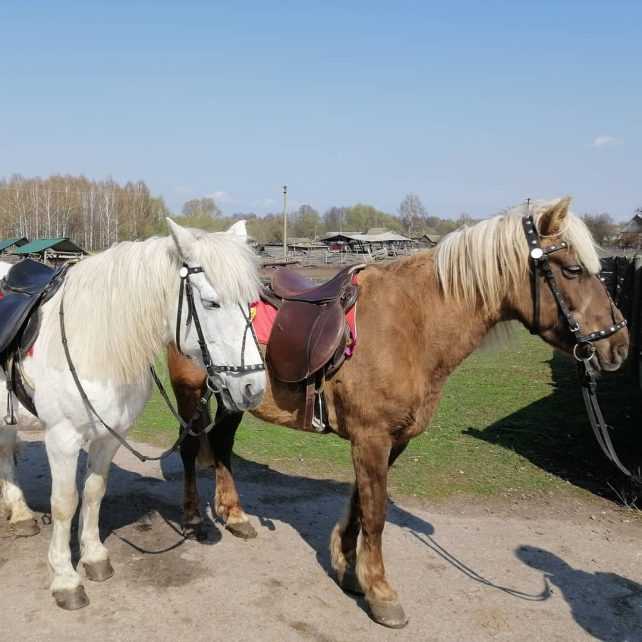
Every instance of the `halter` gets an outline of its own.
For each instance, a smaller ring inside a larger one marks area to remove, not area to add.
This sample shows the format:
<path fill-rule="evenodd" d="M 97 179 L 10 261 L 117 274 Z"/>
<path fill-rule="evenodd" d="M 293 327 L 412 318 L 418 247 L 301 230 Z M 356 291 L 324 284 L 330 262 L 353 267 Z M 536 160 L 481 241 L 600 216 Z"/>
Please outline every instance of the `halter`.
<path fill-rule="evenodd" d="M 180 327 L 184 294 L 187 298 L 188 306 L 187 326 L 194 321 L 203 362 L 207 371 L 206 390 L 197 405 L 196 410 L 188 422 L 184 421 L 173 407 L 165 390 L 152 365 L 150 371 L 162 397 L 181 427 L 177 440 L 171 447 L 158 456 L 146 456 L 134 448 L 116 431 L 103 420 L 92 405 L 81 383 L 70 355 L 64 321 L 64 288 L 61 296 L 59 316 L 62 344 L 70 372 L 84 404 L 90 416 L 94 416 L 114 438 L 141 461 L 153 461 L 163 459 L 177 450 L 188 435 L 197 436 L 202 433 L 207 433 L 225 417 L 228 411 L 221 413 L 218 420 L 214 419 L 208 426 L 197 432 L 193 431 L 193 425 L 205 414 L 211 396 L 220 393 L 220 389 L 215 384 L 213 376 L 222 372 L 239 372 L 260 371 L 266 369 L 262 356 L 260 364 L 245 365 L 245 350 L 248 331 L 250 331 L 261 356 L 260 346 L 254 330 L 250 313 L 246 314 L 241 305 L 239 305 L 246 323 L 241 350 L 241 366 L 226 366 L 214 365 L 205 339 L 195 305 L 192 286 L 188 275 L 205 272 L 202 267 L 191 268 L 184 264 L 178 273 L 181 279 L 179 295 L 176 331 L 176 345 L 180 352 Z"/>
<path fill-rule="evenodd" d="M 522 224 L 529 247 L 529 252 L 532 263 L 533 317 L 531 334 L 538 334 L 540 329 L 540 275 L 544 276 L 574 339 L 573 354 L 578 363 L 578 367 L 582 381 L 582 394 L 592 428 L 599 444 L 608 459 L 629 477 L 634 477 L 620 461 L 615 452 L 608 432 L 609 426 L 605 423 L 596 397 L 597 381 L 596 373 L 590 362 L 595 353 L 593 342 L 608 338 L 627 325 L 626 319 L 616 323 L 615 316 L 615 306 L 602 278 L 596 276 L 603 285 L 611 306 L 613 325 L 587 334 L 582 333 L 559 288 L 548 259 L 549 254 L 568 247 L 568 243 L 563 241 L 544 248 L 540 245 L 538 233 L 531 214 L 522 217 Z"/>

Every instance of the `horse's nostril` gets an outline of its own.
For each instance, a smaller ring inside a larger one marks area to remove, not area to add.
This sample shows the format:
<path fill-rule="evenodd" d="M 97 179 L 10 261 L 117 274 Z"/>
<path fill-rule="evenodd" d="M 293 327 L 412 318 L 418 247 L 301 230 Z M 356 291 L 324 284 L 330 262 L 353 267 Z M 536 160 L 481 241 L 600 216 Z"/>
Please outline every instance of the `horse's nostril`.
<path fill-rule="evenodd" d="M 625 360 L 628 354 L 628 346 L 624 345 L 619 345 L 616 351 L 622 362 Z"/>

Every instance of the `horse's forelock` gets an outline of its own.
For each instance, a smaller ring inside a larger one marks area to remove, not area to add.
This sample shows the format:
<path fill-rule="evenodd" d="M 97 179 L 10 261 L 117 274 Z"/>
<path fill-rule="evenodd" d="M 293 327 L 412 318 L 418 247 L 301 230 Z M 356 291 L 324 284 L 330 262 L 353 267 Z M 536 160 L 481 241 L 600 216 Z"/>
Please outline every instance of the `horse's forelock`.
<path fill-rule="evenodd" d="M 208 279 L 220 294 L 223 301 L 227 303 L 246 303 L 257 300 L 260 284 L 257 271 L 257 258 L 255 253 L 241 236 L 222 232 L 199 235 L 198 242 L 201 246 L 201 252 L 202 266 Z"/>

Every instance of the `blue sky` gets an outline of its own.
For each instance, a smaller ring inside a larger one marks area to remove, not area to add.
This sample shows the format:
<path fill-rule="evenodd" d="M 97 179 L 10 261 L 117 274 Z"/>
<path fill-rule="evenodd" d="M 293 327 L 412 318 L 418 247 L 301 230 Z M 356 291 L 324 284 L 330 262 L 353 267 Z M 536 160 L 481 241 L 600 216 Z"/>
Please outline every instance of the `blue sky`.
<path fill-rule="evenodd" d="M 487 216 L 525 199 L 573 195 L 575 212 L 608 212 L 617 220 L 626 220 L 642 202 L 642 4 L 638 1 L 539 2 L 330 1 L 125 2 L 0 0 L 0 176 L 66 173 L 124 181 L 142 179 L 177 212 L 186 200 L 214 194 L 225 213 L 280 211 L 282 200 L 281 185 L 288 184 L 291 208 L 306 202 L 319 209 L 365 202 L 394 213 L 407 193 L 417 193 L 431 214 L 453 218 L 464 212 L 476 217 Z"/>

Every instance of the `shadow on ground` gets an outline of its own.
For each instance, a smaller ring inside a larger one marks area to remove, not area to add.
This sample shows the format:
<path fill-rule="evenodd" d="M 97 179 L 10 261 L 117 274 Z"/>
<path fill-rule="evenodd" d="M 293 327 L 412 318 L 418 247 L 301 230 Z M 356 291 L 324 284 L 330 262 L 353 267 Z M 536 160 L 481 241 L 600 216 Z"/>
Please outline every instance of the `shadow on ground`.
<path fill-rule="evenodd" d="M 574 362 L 566 356 L 556 352 L 549 362 L 553 379 L 553 387 L 551 394 L 483 429 L 469 428 L 465 434 L 513 450 L 541 468 L 577 486 L 617 502 L 642 508 L 642 489 L 631 482 L 610 463 L 600 449 L 593 433 L 583 404 L 579 380 Z M 605 419 L 612 427 L 611 436 L 617 454 L 631 471 L 639 474 L 642 463 L 642 437 L 640 433 L 640 420 L 642 416 L 642 395 L 636 378 L 625 372 L 604 374 L 598 385 L 598 396 Z"/>

